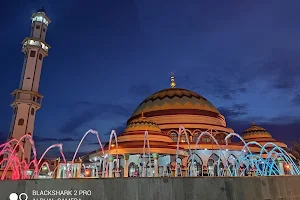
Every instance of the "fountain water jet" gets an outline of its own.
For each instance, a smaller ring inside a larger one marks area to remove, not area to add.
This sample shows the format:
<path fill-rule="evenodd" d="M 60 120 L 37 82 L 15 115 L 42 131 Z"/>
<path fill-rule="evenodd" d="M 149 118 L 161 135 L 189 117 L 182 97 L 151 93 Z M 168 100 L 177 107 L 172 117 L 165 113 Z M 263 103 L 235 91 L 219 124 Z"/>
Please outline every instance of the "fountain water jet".
<path fill-rule="evenodd" d="M 179 145 L 179 140 L 180 142 L 182 132 L 184 132 L 184 134 L 186 138 L 186 140 L 188 144 L 189 154 L 192 155 L 192 152 L 191 152 L 189 139 L 187 135 L 187 133 L 184 127 L 182 126 L 180 126 L 179 129 L 177 141 L 176 157 L 175 175 L 176 178 L 178 175 L 178 167 L 177 163 L 178 165 L 177 161 L 178 157 Z M 194 169 L 193 165 L 192 164 L 192 169 Z M 180 169 L 181 171 L 181 166 Z M 193 160 L 192 161 L 193 163 Z"/>
<path fill-rule="evenodd" d="M 88 134 L 91 133 L 95 135 L 96 135 L 97 139 L 97 140 L 102 151 L 103 156 L 104 155 L 104 151 L 101 140 L 100 139 L 98 132 L 92 129 L 89 130 L 84 134 L 79 143 L 73 156 L 70 168 L 72 168 L 73 165 L 77 154 L 80 147 L 83 141 Z"/>
<path fill-rule="evenodd" d="M 218 142 L 212 134 L 206 131 L 204 132 L 203 132 L 198 136 L 195 147 L 195 152 L 196 152 L 198 148 L 198 144 L 202 137 L 205 135 L 209 136 L 214 142 L 215 142 L 219 149 L 219 154 L 217 164 L 217 170 L 219 176 L 220 174 L 219 175 L 220 168 L 219 170 L 220 164 L 221 161 L 223 165 L 224 165 L 224 163 L 226 168 L 228 168 L 228 163 L 226 163 L 228 162 L 222 162 L 221 157 L 221 154 L 226 161 L 226 157 L 225 157 L 221 148 Z M 194 155 L 193 153 L 192 162 L 192 166 L 193 168 L 194 159 Z M 231 173 L 230 170 L 229 173 Z"/>
<path fill-rule="evenodd" d="M 64 154 L 62 150 L 63 149 L 62 146 L 64 145 L 60 144 L 54 144 L 52 145 L 45 150 L 45 151 L 40 158 L 38 162 L 37 166 L 40 166 L 40 164 L 42 160 L 48 151 L 52 149 L 53 148 L 54 148 L 58 147 L 60 151 L 60 153 L 62 157 L 65 164 L 68 162 L 66 160 Z M 34 177 L 38 176 L 39 171 L 37 171 L 35 170 L 33 174 L 33 178 Z M 67 170 L 67 177 L 69 177 L 69 170 Z"/>
<path fill-rule="evenodd" d="M 36 160 L 36 149 L 34 143 L 33 139 L 32 141 L 32 136 L 30 134 L 26 134 L 20 138 L 17 142 L 16 144 L 8 156 L 8 158 L 6 166 L 3 173 L 2 172 L 1 180 L 3 180 L 4 179 L 9 168 L 12 162 L 11 161 L 12 156 L 15 156 L 16 149 L 18 148 L 22 150 L 22 148 L 24 147 L 20 146 L 20 142 L 23 140 L 27 139 L 31 143 L 32 149 L 34 155 L 34 159 L 35 171 L 38 171 L 38 168 Z M 8 144 L 7 144 L 3 146 L 6 148 Z M 11 143 L 9 142 L 8 142 L 9 144 Z M 24 158 L 24 157 L 25 156 L 21 157 Z M 24 148 L 23 151 L 24 153 Z M 19 160 L 18 158 L 17 160 Z"/>
<path fill-rule="evenodd" d="M 148 156 L 149 161 L 148 161 L 150 166 L 149 168 L 151 176 L 153 176 L 153 173 L 151 173 L 152 169 L 151 158 L 150 148 L 150 144 L 148 136 L 148 131 L 145 131 L 144 135 L 144 139 L 143 154 L 143 162 L 142 173 L 142 177 L 146 177 L 148 175 L 147 170 L 147 168 L 145 158 L 145 154 L 146 142 L 147 140 Z"/>
<path fill-rule="evenodd" d="M 118 146 L 117 135 L 115 131 L 116 130 L 112 130 L 110 136 L 109 142 L 109 146 L 108 149 L 109 147 L 108 153 L 109 151 L 108 157 L 110 156 L 110 152 L 111 144 L 113 137 L 113 135 L 116 142 L 116 152 L 117 166 L 118 174 L 119 172 L 119 166 L 118 151 Z M 108 162 L 106 165 L 106 178 L 108 175 Z M 112 167 L 111 165 L 110 167 Z"/>

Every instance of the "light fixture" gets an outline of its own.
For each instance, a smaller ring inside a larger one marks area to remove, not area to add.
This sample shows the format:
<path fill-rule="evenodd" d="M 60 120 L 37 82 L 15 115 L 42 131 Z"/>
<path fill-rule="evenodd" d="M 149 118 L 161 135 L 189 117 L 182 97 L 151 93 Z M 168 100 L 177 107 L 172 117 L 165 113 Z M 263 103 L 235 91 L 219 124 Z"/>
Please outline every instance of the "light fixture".
<path fill-rule="evenodd" d="M 85 171 L 85 175 L 87 178 L 90 174 L 90 170 L 86 169 Z"/>
<path fill-rule="evenodd" d="M 285 167 L 286 169 L 290 169 L 290 165 L 288 164 L 286 164 Z"/>

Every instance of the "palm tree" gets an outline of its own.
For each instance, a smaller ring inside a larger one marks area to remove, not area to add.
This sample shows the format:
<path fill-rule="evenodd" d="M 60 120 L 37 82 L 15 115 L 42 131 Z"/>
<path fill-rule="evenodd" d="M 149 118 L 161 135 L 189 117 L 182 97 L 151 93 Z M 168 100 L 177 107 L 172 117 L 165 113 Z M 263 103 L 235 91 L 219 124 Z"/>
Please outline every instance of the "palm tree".
<path fill-rule="evenodd" d="M 300 162 L 300 138 L 299 140 L 292 143 L 292 145 L 291 152 L 298 162 Z"/>

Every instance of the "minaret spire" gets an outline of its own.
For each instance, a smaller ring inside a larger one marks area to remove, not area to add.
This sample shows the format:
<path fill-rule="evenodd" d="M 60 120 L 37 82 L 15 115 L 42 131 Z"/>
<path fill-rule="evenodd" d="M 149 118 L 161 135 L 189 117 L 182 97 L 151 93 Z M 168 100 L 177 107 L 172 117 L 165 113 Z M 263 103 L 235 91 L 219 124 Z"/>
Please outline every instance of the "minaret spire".
<path fill-rule="evenodd" d="M 47 29 L 50 23 L 50 19 L 46 15 L 44 8 L 37 10 L 31 17 L 32 24 L 31 25 L 31 32 L 30 37 L 26 37 L 23 41 L 22 51 L 25 55 L 24 62 L 19 88 L 12 92 L 13 98 L 11 106 L 13 109 L 13 115 L 8 138 L 9 139 L 13 138 L 18 139 L 27 134 L 33 134 L 36 111 L 41 107 L 41 101 L 43 96 L 37 92 L 38 91 L 43 61 L 48 54 L 50 47 L 45 41 Z M 24 145 L 24 159 L 29 161 L 31 156 L 31 143 L 27 140 L 22 141 L 22 145 Z M 18 155 L 21 159 L 23 156 L 21 150 Z"/>
<path fill-rule="evenodd" d="M 170 84 L 171 88 L 175 88 L 176 84 L 174 74 L 174 72 L 172 72 L 171 75 L 171 83 Z"/>

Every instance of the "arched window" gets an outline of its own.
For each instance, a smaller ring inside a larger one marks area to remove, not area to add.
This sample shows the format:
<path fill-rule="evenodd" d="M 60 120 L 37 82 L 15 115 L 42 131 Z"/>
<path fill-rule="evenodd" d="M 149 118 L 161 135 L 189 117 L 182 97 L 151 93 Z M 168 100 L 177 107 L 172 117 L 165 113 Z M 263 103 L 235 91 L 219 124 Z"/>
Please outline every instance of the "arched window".
<path fill-rule="evenodd" d="M 171 139 L 176 142 L 177 142 L 178 136 L 176 132 L 172 132 L 170 135 Z"/>
<path fill-rule="evenodd" d="M 25 119 L 21 118 L 18 120 L 18 125 L 22 125 L 21 126 L 24 124 L 24 120 Z"/>
<path fill-rule="evenodd" d="M 186 142 L 190 141 L 190 137 L 191 133 L 188 129 L 184 129 L 182 130 L 181 131 L 180 138 L 180 142 Z"/>
<path fill-rule="evenodd" d="M 225 139 L 226 135 L 224 133 L 220 133 L 215 136 L 215 137 L 219 144 L 220 143 L 225 143 Z"/>
<path fill-rule="evenodd" d="M 195 133 L 194 134 L 192 139 L 194 140 L 192 141 L 196 143 L 198 138 L 200 135 L 200 133 L 199 132 Z M 200 140 L 199 142 L 201 142 Z"/>
<path fill-rule="evenodd" d="M 211 142 L 211 138 L 209 136 L 205 135 L 201 138 L 202 140 L 202 142 L 206 143 L 210 143 Z"/>
<path fill-rule="evenodd" d="M 184 130 L 181 134 L 180 138 L 180 142 L 187 142 L 188 139 L 189 141 L 189 134 L 187 131 L 185 134 Z M 186 136 L 187 136 L 187 137 L 186 138 Z"/>
<path fill-rule="evenodd" d="M 34 108 L 31 108 L 31 115 L 34 115 L 35 111 Z"/>

